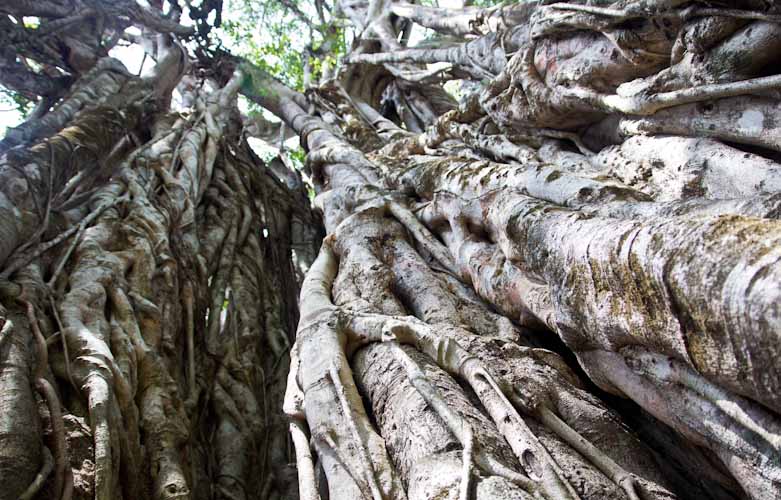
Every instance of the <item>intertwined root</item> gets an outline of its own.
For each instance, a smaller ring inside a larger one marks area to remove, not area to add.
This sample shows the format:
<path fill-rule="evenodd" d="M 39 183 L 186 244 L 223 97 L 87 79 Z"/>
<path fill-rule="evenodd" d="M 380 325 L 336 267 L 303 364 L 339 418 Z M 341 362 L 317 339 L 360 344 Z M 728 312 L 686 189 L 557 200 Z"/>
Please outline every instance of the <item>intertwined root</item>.
<path fill-rule="evenodd" d="M 52 424 L 45 451 L 27 447 L 20 461 L 44 465 L 38 478 L 21 477 L 22 486 L 7 484 L 14 496 L 34 480 L 31 487 L 60 500 L 88 491 L 98 500 L 151 497 L 161 500 L 187 499 L 207 481 L 222 495 L 267 495 L 288 463 L 284 437 L 274 430 L 281 425 L 273 410 L 282 399 L 279 372 L 286 370 L 298 285 L 290 251 L 297 244 L 303 264 L 316 241 L 292 240 L 318 230 L 306 205 L 298 203 L 306 194 L 289 190 L 255 157 L 242 136 L 234 103 L 241 73 L 213 93 L 198 87 L 191 112 L 169 113 L 137 105 L 157 96 L 146 80 L 134 79 L 123 88 L 110 90 L 109 103 L 68 118 L 70 126 L 19 156 L 41 170 L 42 188 L 28 182 L 19 199 L 37 206 L 44 228 L 30 233 L 34 238 L 12 254 L 0 272 L 3 305 L 12 309 L 12 323 L 3 307 L 0 327 L 13 333 L 2 338 L 16 350 L 2 359 L 3 391 L 18 383 L 35 388 L 49 409 L 43 420 Z M 35 394 L 14 394 L 18 411 L 2 415 L 37 439 L 41 430 L 33 423 Z M 88 422 L 79 432 L 86 439 L 67 450 L 63 422 Z M 165 85 L 176 84 L 181 74 L 167 74 Z M 24 194 L 41 195 L 44 203 L 32 203 Z M 87 166 L 74 152 L 89 151 Z M 13 171 L 1 158 L 0 175 Z M 63 230 L 43 243 L 39 241 L 64 225 Z M 293 217 L 303 229 L 292 235 Z M 49 224 L 49 211 L 58 225 Z M 35 209 L 19 204 L 19 211 Z"/>
<path fill-rule="evenodd" d="M 285 399 L 285 411 L 293 419 L 305 418 L 312 433 L 313 440 L 327 474 L 332 478 L 329 482 L 332 494 L 349 494 L 376 500 L 387 498 L 407 498 L 388 462 L 382 438 L 375 433 L 363 407 L 344 353 L 346 338 L 343 330 L 334 328 L 339 322 L 335 308 L 330 301 L 330 286 L 336 274 L 335 259 L 329 245 L 325 244 L 320 254 L 307 275 L 301 295 L 302 309 L 307 311 L 300 323 L 292 358 L 292 367 Z M 314 495 L 317 490 L 312 481 L 314 475 L 299 475 L 300 489 Z M 307 453 L 299 435 L 296 452 L 298 461 L 302 461 L 305 471 L 309 469 L 306 461 Z"/>
<path fill-rule="evenodd" d="M 333 306 L 330 295 L 338 264 L 329 244 L 325 244 L 302 289 L 302 304 L 310 313 L 302 321 L 294 351 L 286 398 L 286 412 L 291 419 L 290 429 L 296 446 L 298 463 L 304 473 L 299 476 L 300 488 L 311 498 L 317 498 L 312 460 L 301 425 L 307 423 L 326 471 L 330 488 L 340 488 L 333 481 L 344 480 L 339 467 L 329 467 L 329 454 L 334 453 L 363 498 L 379 499 L 392 497 L 379 478 L 382 472 L 393 474 L 395 469 L 383 458 L 378 462 L 375 450 L 385 456 L 385 450 L 374 448 L 368 436 L 377 436 L 370 429 L 365 412 L 356 391 L 344 352 L 353 353 L 367 345 L 377 342 L 390 344 L 389 354 L 406 378 L 462 446 L 462 470 L 458 488 L 460 500 L 469 499 L 473 466 L 483 475 L 502 477 L 533 496 L 550 499 L 581 499 L 556 461 L 519 414 L 512 401 L 527 415 L 538 419 L 564 442 L 568 444 L 626 493 L 630 500 L 639 500 L 638 485 L 634 475 L 628 472 L 562 420 L 552 407 L 544 405 L 528 406 L 529 399 L 517 396 L 524 390 L 505 381 L 498 381 L 484 368 L 481 360 L 470 353 L 440 328 L 429 325 L 415 318 L 353 312 Z M 407 344 L 425 354 L 443 370 L 465 381 L 475 393 L 514 452 L 525 472 L 520 474 L 479 446 L 472 425 L 450 406 L 437 388 L 400 344 Z"/>
<path fill-rule="evenodd" d="M 53 437 L 53 454 L 47 450 L 48 461 L 54 459 L 55 480 L 54 485 L 54 496 L 59 498 L 62 492 L 66 471 L 66 460 L 65 437 L 62 422 L 62 414 L 59 399 L 51 383 L 45 378 L 48 367 L 48 350 L 47 345 L 39 326 L 33 303 L 23 300 L 27 318 L 34 335 L 36 343 L 36 356 L 37 362 L 33 375 L 36 389 L 44 400 L 49 411 Z"/>

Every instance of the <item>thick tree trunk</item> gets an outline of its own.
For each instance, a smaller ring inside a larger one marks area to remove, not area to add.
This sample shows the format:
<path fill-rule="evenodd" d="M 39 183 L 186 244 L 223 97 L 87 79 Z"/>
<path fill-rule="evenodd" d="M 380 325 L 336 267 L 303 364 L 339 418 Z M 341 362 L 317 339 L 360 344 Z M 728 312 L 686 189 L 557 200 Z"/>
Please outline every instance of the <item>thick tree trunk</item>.
<path fill-rule="evenodd" d="M 55 498 L 263 498 L 288 495 L 291 474 L 285 436 L 286 423 L 273 408 L 281 408 L 293 330 L 297 320 L 296 298 L 301 270 L 294 269 L 294 250 L 304 265 L 317 251 L 317 224 L 309 212 L 301 183 L 292 190 L 257 159 L 241 136 L 235 97 L 242 78 L 239 73 L 220 90 L 194 95 L 195 108 L 188 114 L 175 114 L 143 104 L 171 92 L 182 73 L 172 75 L 162 60 L 156 77 L 146 82 L 124 73 L 125 83 L 117 88 L 101 87 L 105 102 L 84 102 L 82 97 L 100 76 L 86 75 L 52 114 L 63 114 L 61 131 L 8 151 L 0 167 L 4 208 L 2 270 L 3 308 L 2 393 L 2 498 L 15 499 L 28 489 L 40 469 L 44 480 L 24 498 Z M 104 71 L 118 71 L 116 60 Z"/>
<path fill-rule="evenodd" d="M 680 1 L 528 2 L 513 6 L 451 10 L 383 0 L 334 4 L 359 31 L 338 75 L 298 93 L 247 62 L 201 49 L 199 66 L 178 89 L 189 108 L 172 112 L 171 96 L 191 62 L 174 38 L 150 33 L 190 33 L 175 22 L 179 13 L 122 1 L 105 13 L 145 28 L 145 42 L 155 45 L 156 69 L 143 79 L 129 74 L 119 62 L 87 52 L 59 64 L 75 80 L 51 80 L 31 91 L 58 103 L 9 133 L 0 148 L 0 498 L 373 499 L 766 499 L 781 498 L 780 185 L 777 127 L 779 13 L 750 0 L 725 9 Z M 317 196 L 312 211 L 299 173 L 256 158 L 243 134 L 280 137 L 279 125 L 242 119 L 235 104 L 239 92 L 277 115 L 300 139 Z M 49 37 L 37 47 L 18 43 L 3 83 L 40 79 L 19 69 L 16 58 L 55 57 Z M 432 29 L 448 41 L 407 48 L 410 22 Z M 40 12 L 61 19 L 56 3 L 11 2 L 8 14 Z M 454 77 L 474 80 L 459 105 L 440 83 Z M 76 28 L 57 35 L 58 46 L 81 47 L 92 39 Z"/>
<path fill-rule="evenodd" d="M 570 90 L 563 85 L 573 70 L 545 48 L 548 32 L 573 29 L 542 8 L 532 18 L 533 42 L 527 39 L 484 92 L 415 137 L 372 127 L 372 121 L 332 83 L 313 91 L 316 103 L 328 102 L 325 125 L 292 104 L 292 97 L 256 95 L 258 102 L 280 113 L 307 144 L 309 165 L 320 186 L 318 201 L 332 242 L 321 258 L 329 262 L 330 278 L 317 280 L 319 304 L 306 307 L 329 312 L 319 320 L 342 339 L 342 351 L 310 353 L 311 345 L 300 341 L 295 348 L 302 359 L 348 356 L 359 391 L 368 399 L 345 411 L 363 425 L 371 414 L 391 456 L 364 470 L 344 463 L 353 478 L 397 473 L 411 498 L 465 498 L 473 465 L 482 481 L 509 480 L 520 492 L 474 489 L 473 495 L 489 498 L 539 493 L 548 498 L 605 498 L 610 486 L 597 486 L 603 476 L 620 497 L 671 495 L 656 463 L 625 463 L 618 457 L 643 457 L 642 446 L 617 453 L 616 430 L 587 419 L 589 396 L 572 395 L 577 417 L 570 420 L 560 401 L 572 376 L 561 359 L 553 364 L 563 380 L 523 380 L 523 367 L 506 366 L 511 354 L 481 347 L 481 341 L 524 345 L 528 336 L 508 322 L 482 329 L 492 313 L 467 306 L 462 299 L 473 292 L 523 327 L 556 332 L 594 383 L 604 390 L 630 399 L 722 462 L 699 493 L 677 489 L 677 496 L 719 497 L 725 469 L 752 499 L 780 496 L 778 369 L 777 204 L 775 155 L 763 149 L 749 154 L 713 139 L 637 136 L 593 154 L 578 136 L 607 113 L 618 113 L 623 133 L 650 132 L 719 138 L 773 149 L 772 122 L 751 132 L 747 113 L 768 116 L 776 101 L 740 96 L 776 87 L 776 77 L 755 78 L 758 67 L 710 81 L 716 84 L 646 95 L 612 94 L 622 82 L 663 69 L 663 61 L 625 58 L 613 82 L 590 80 L 602 69 L 590 64 L 580 68 L 579 85 Z M 385 38 L 386 52 L 351 55 L 352 63 L 389 64 L 447 61 L 476 72 L 467 55 L 477 46 L 400 50 Z M 328 406 L 308 399 L 304 364 L 290 381 L 302 395 L 299 417 L 315 422 Z M 464 31 L 460 19 L 434 22 L 426 10 L 391 8 L 435 29 Z M 357 434 L 328 443 L 327 454 L 360 445 L 372 457 L 373 442 Z M 596 10 L 571 25 L 604 29 L 600 16 L 619 16 Z M 468 423 L 475 404 L 494 420 Z M 706 127 L 690 114 L 707 99 Z M 435 437 L 443 433 L 464 451 L 451 459 L 451 446 Z M 588 481 L 576 481 L 575 469 L 591 471 Z M 727 42 L 706 55 L 720 61 Z M 463 384 L 449 386 L 439 368 Z M 731 113 L 746 117 L 737 124 L 723 120 Z M 326 469 L 328 484 L 345 480 Z M 343 139 L 330 130 L 350 130 Z M 506 442 L 516 457 L 500 451 Z M 336 383 L 332 405 L 341 390 Z"/>

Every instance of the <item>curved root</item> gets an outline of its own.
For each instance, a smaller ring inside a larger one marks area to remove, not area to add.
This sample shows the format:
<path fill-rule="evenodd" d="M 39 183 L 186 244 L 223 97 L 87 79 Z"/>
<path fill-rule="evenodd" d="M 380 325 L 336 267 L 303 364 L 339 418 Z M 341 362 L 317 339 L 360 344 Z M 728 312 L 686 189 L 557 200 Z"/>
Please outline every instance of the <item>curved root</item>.
<path fill-rule="evenodd" d="M 19 500 L 32 500 L 37 494 L 53 469 L 54 463 L 51 452 L 44 445 L 42 448 L 42 453 L 44 460 L 42 467 L 29 487 L 19 496 Z"/>
<path fill-rule="evenodd" d="M 637 491 L 638 485 L 635 477 L 616 463 L 612 459 L 573 429 L 552 411 L 545 407 L 538 409 L 538 415 L 543 424 L 576 450 L 593 464 L 603 473 L 626 492 L 630 500 L 640 500 Z"/>
<path fill-rule="evenodd" d="M 34 372 L 35 387 L 46 403 L 49 411 L 53 438 L 53 451 L 55 468 L 54 497 L 61 498 L 64 483 L 66 464 L 66 451 L 65 434 L 62 419 L 61 405 L 55 389 L 45 377 L 45 372 L 48 365 L 48 353 L 46 341 L 40 329 L 33 304 L 28 301 L 24 301 L 27 318 L 36 339 L 37 363 Z"/>

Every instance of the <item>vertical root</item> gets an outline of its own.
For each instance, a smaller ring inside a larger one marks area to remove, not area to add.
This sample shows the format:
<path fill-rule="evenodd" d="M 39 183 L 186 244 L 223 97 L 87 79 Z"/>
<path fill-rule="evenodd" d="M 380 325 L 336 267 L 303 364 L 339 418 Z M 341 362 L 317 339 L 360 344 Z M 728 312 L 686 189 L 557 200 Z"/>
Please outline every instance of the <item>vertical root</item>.
<path fill-rule="evenodd" d="M 19 500 L 32 500 L 37 494 L 54 467 L 54 461 L 49 450 L 44 446 L 42 449 L 42 453 L 44 460 L 42 467 L 29 487 L 19 496 Z"/>
<path fill-rule="evenodd" d="M 303 394 L 296 380 L 299 367 L 297 351 L 293 349 L 290 356 L 290 369 L 288 374 L 286 391 L 284 397 L 283 410 L 290 420 L 289 431 L 295 450 L 298 475 L 299 494 L 300 500 L 321 500 L 316 484 L 314 464 L 308 439 L 302 422 L 305 418 L 303 410 Z"/>
<path fill-rule="evenodd" d="M 59 329 L 60 333 L 61 344 L 63 349 L 65 368 L 68 379 L 74 389 L 77 388 L 73 378 L 70 363 L 70 357 L 66 337 L 64 333 L 64 326 L 59 315 L 55 301 L 52 295 L 49 293 L 49 299 L 53 314 Z"/>
<path fill-rule="evenodd" d="M 461 280 L 461 275 L 448 249 L 434 237 L 431 233 L 418 219 L 411 211 L 398 203 L 390 200 L 387 205 L 390 212 L 414 237 L 416 241 L 432 255 L 445 269 Z"/>
<path fill-rule="evenodd" d="M 459 500 L 469 500 L 471 473 L 471 468 L 474 446 L 474 438 L 473 434 L 467 425 L 465 431 L 465 440 L 463 443 L 463 460 L 462 479 L 460 485 L 460 489 Z"/>
<path fill-rule="evenodd" d="M 516 435 L 511 439 L 504 433 L 522 464 L 528 463 L 527 454 L 530 453 L 537 458 L 536 462 L 540 465 L 539 480 L 545 495 L 552 499 L 565 499 L 580 500 L 579 496 L 565 476 L 559 465 L 517 412 L 495 380 L 484 368 L 478 366 L 476 370 L 464 370 L 466 377 L 475 390 L 479 393 L 474 385 L 474 379 L 482 380 L 490 387 L 491 391 L 503 408 L 513 425 Z M 472 377 L 468 376 L 470 371 L 472 372 Z"/>
<path fill-rule="evenodd" d="M 46 341 L 40 329 L 33 304 L 24 300 L 27 318 L 36 339 L 37 363 L 34 372 L 35 387 L 46 403 L 49 411 L 52 430 L 54 463 L 55 467 L 54 492 L 55 498 L 60 498 L 63 488 L 66 465 L 66 453 L 65 434 L 63 425 L 60 401 L 53 386 L 45 377 L 45 372 L 48 365 L 48 353 Z M 53 458 L 47 449 L 48 457 Z"/>
<path fill-rule="evenodd" d="M 52 435 L 53 441 L 52 445 L 55 465 L 55 473 L 54 490 L 55 498 L 64 498 L 64 490 L 67 462 L 65 433 L 62 418 L 62 413 L 59 399 L 55 390 L 48 380 L 44 378 L 40 378 L 35 381 L 36 388 L 46 402 L 49 411 L 52 430 Z"/>
<path fill-rule="evenodd" d="M 383 500 L 384 498 L 379 487 L 373 466 L 373 462 L 367 448 L 364 444 L 353 415 L 352 410 L 347 399 L 346 390 L 339 377 L 339 369 L 336 362 L 332 362 L 330 368 L 329 374 L 334 384 L 339 401 L 342 407 L 342 411 L 355 440 L 356 444 L 362 452 L 363 458 L 362 462 L 366 467 L 366 479 L 371 489 L 372 497 L 376 500 Z"/>
<path fill-rule="evenodd" d="M 403 367 L 411 383 L 423 398 L 436 412 L 442 419 L 450 430 L 461 443 L 463 447 L 463 469 L 459 492 L 459 500 L 469 500 L 469 495 L 471 475 L 471 465 L 474 452 L 474 437 L 472 429 L 468 422 L 450 408 L 436 389 L 426 377 L 424 373 L 402 348 L 396 343 L 390 343 L 393 348 L 393 354 L 396 359 Z"/>
<path fill-rule="evenodd" d="M 289 423 L 289 431 L 294 444 L 296 456 L 296 465 L 298 473 L 299 494 L 300 500 L 320 500 L 320 496 L 316 486 L 315 477 L 314 465 L 310 448 L 302 423 L 297 421 L 293 421 Z"/>
<path fill-rule="evenodd" d="M 598 448 L 572 428 L 552 411 L 545 407 L 538 409 L 539 417 L 543 424 L 591 462 L 597 468 L 626 492 L 630 500 L 640 500 L 636 490 L 637 484 L 635 477 L 624 469 Z"/>
<path fill-rule="evenodd" d="M 502 476 L 524 488 L 531 494 L 543 494 L 552 500 L 580 500 L 579 496 L 567 479 L 557 463 L 520 416 L 497 383 L 482 365 L 478 359 L 452 339 L 433 335 L 429 326 L 416 321 L 394 319 L 386 322 L 382 328 L 382 341 L 396 341 L 412 345 L 427 355 L 442 369 L 466 380 L 475 392 L 510 445 L 522 465 L 527 464 L 529 453 L 536 458 L 537 469 L 524 465 L 530 480 L 477 453 L 477 461 L 496 475 Z M 443 403 L 429 402 L 441 415 L 451 412 Z M 438 406 L 445 406 L 441 412 Z"/>
<path fill-rule="evenodd" d="M 94 442 L 95 470 L 95 500 L 112 500 L 113 484 L 113 471 L 111 443 L 111 435 L 108 416 L 108 408 L 110 397 L 110 389 L 108 381 L 100 374 L 94 373 L 87 376 L 86 388 L 91 426 Z"/>
<path fill-rule="evenodd" d="M 189 396 L 189 400 L 194 403 L 196 391 L 195 360 L 194 332 L 195 328 L 194 317 L 194 297 L 192 284 L 189 280 L 185 282 L 182 293 L 182 296 L 185 303 L 186 323 L 186 343 L 188 367 L 187 368 Z"/>

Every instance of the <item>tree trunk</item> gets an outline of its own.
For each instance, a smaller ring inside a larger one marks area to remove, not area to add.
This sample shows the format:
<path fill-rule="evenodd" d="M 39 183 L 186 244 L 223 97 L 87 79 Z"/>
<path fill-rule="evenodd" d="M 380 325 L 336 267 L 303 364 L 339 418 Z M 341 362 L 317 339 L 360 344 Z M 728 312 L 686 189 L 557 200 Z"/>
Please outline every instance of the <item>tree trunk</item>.
<path fill-rule="evenodd" d="M 352 49 L 337 73 L 299 94 L 252 64 L 203 44 L 192 61 L 171 33 L 187 36 L 175 13 L 118 4 L 124 20 L 143 26 L 157 60 L 153 72 L 138 78 L 107 57 L 69 65 L 75 82 L 39 85 L 33 93 L 61 101 L 11 132 L 0 144 L 0 409 L 0 498 L 393 499 L 781 499 L 781 287 L 781 238 L 777 123 L 779 12 L 749 0 L 724 9 L 679 1 L 527 2 L 514 6 L 444 9 L 384 0 L 334 3 L 357 29 Z M 300 173 L 274 161 L 267 166 L 251 151 L 245 134 L 283 137 L 291 129 L 307 153 L 304 169 L 318 194 L 310 204 Z M 235 102 L 239 92 L 276 115 L 286 127 L 241 116 Z M 407 47 L 411 22 L 437 32 L 431 43 Z M 441 85 L 451 79 L 472 79 L 459 103 Z M 171 110 L 175 87 L 187 109 Z"/>
<path fill-rule="evenodd" d="M 219 90 L 195 94 L 193 112 L 184 115 L 144 104 L 173 89 L 182 73 L 144 80 L 124 74 L 124 86 L 106 90 L 105 103 L 86 102 L 58 133 L 9 151 L 1 168 L 4 209 L 13 215 L 3 219 L 3 287 L 2 429 L 2 498 L 16 499 L 29 488 L 51 448 L 55 470 L 37 493 L 38 498 L 263 498 L 288 495 L 291 473 L 285 436 L 287 424 L 274 409 L 281 407 L 293 333 L 298 316 L 296 298 L 302 269 L 294 269 L 294 252 L 305 264 L 316 252 L 318 231 L 300 181 L 291 189 L 254 155 L 240 132 L 241 122 L 233 104 L 242 77 L 238 75 Z M 68 112 L 95 79 L 84 78 L 50 115 Z M 120 62 L 101 65 L 115 72 Z M 47 406 L 40 409 L 34 389 Z"/>

